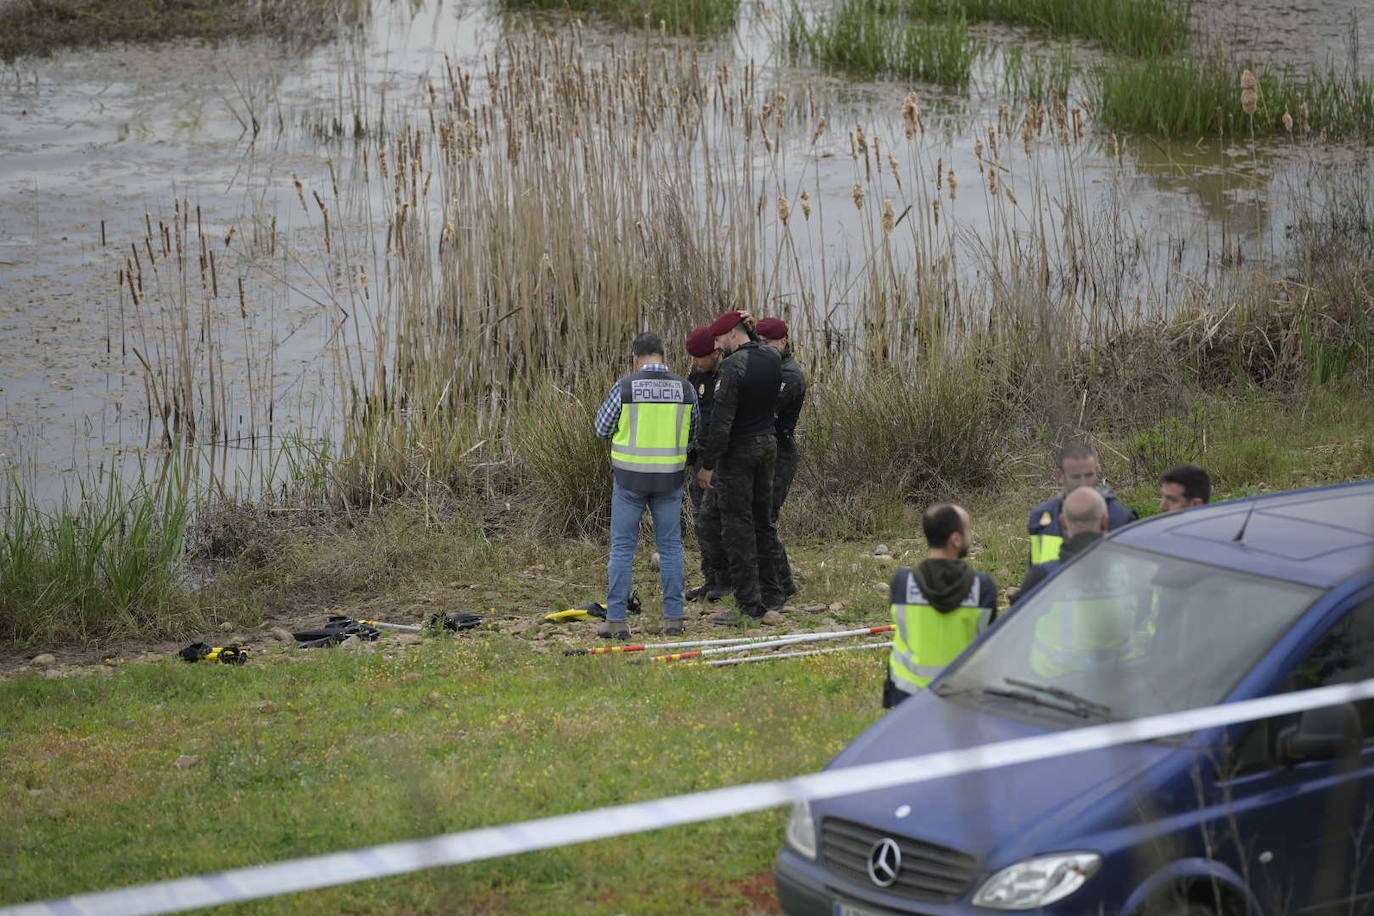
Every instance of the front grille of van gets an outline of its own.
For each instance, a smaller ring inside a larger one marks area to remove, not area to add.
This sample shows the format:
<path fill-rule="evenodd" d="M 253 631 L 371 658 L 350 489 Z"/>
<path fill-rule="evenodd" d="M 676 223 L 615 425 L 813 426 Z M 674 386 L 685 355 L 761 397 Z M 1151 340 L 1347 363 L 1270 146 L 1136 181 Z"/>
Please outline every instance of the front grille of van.
<path fill-rule="evenodd" d="M 979 871 L 977 861 L 973 856 L 956 850 L 923 841 L 882 832 L 861 824 L 836 818 L 824 818 L 821 831 L 821 853 L 825 864 L 838 874 L 861 885 L 876 887 L 868 872 L 869 855 L 875 845 L 885 837 L 896 841 L 901 851 L 901 864 L 896 881 L 885 891 L 915 900 L 942 902 L 956 899 L 969 888 Z"/>

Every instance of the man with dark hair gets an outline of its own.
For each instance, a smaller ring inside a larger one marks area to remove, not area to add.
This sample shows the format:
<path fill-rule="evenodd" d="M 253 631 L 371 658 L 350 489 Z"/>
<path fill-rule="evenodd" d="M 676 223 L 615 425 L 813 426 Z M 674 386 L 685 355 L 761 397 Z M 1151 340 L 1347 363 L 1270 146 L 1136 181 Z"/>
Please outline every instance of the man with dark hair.
<path fill-rule="evenodd" d="M 716 491 L 713 500 L 704 500 L 704 524 L 712 524 L 711 515 L 718 512 L 737 609 L 716 614 L 711 620 L 718 625 L 737 625 L 741 612 L 746 618 L 762 619 L 768 609 L 784 603 L 779 574 L 781 550 L 772 516 L 772 481 L 776 455 L 774 422 L 781 379 L 781 358 L 777 350 L 761 345 L 744 322 L 745 313 L 732 311 L 721 314 L 709 328 L 724 356 L 717 378 L 712 421 L 701 438 L 698 480 L 704 489 Z"/>
<path fill-rule="evenodd" d="M 598 411 L 595 424 L 597 436 L 612 440 L 613 487 L 606 618 L 597 629 L 602 638 L 628 639 L 627 603 L 631 592 L 632 565 L 637 546 L 641 518 L 647 508 L 652 514 L 655 539 L 660 558 L 665 635 L 676 636 L 685 632 L 683 613 L 684 566 L 681 535 L 681 509 L 688 448 L 696 421 L 697 395 L 690 384 L 667 368 L 662 340 L 653 333 L 641 333 L 631 344 L 635 372 L 618 380 Z"/>
<path fill-rule="evenodd" d="M 976 571 L 966 562 L 972 539 L 969 515 L 962 507 L 946 503 L 930 506 L 923 515 L 922 528 L 929 546 L 929 557 L 914 568 L 899 568 L 890 583 L 890 604 L 895 632 L 883 694 L 883 707 L 890 708 L 926 686 L 990 624 L 997 611 L 997 586 L 989 575 Z"/>
<path fill-rule="evenodd" d="M 1102 537 L 1108 529 L 1108 508 L 1106 500 L 1095 488 L 1082 487 L 1073 491 L 1063 500 L 1060 521 L 1066 539 L 1057 558 L 1030 567 L 1017 594 L 1012 599 L 1013 605 L 1066 563 Z"/>
<path fill-rule="evenodd" d="M 1107 503 L 1109 530 L 1114 530 L 1137 519 L 1136 512 L 1118 501 L 1113 490 L 1101 482 L 1101 470 L 1098 457 L 1091 447 L 1080 443 L 1070 443 L 1056 452 L 1054 478 L 1060 489 L 1060 494 L 1037 506 L 1031 511 L 1028 524 L 1031 545 L 1030 552 L 1030 566 L 1058 558 L 1065 537 L 1060 522 L 1064 498 L 1075 489 L 1086 486 L 1096 488 Z"/>
<path fill-rule="evenodd" d="M 1196 464 L 1183 464 L 1169 469 L 1160 477 L 1160 494 L 1159 511 L 1163 514 L 1208 504 L 1210 500 L 1211 490 L 1211 482 L 1207 473 Z"/>
<path fill-rule="evenodd" d="M 720 514 L 706 503 L 715 498 L 714 492 L 703 488 L 697 478 L 700 462 L 700 437 L 711 424 L 717 378 L 723 355 L 708 327 L 694 329 L 687 337 L 686 349 L 694 364 L 687 378 L 696 391 L 699 404 L 696 432 L 689 454 L 689 478 L 688 491 L 693 507 L 694 528 L 700 550 L 703 584 L 686 592 L 686 600 L 718 601 L 731 593 L 730 574 L 720 526 Z"/>

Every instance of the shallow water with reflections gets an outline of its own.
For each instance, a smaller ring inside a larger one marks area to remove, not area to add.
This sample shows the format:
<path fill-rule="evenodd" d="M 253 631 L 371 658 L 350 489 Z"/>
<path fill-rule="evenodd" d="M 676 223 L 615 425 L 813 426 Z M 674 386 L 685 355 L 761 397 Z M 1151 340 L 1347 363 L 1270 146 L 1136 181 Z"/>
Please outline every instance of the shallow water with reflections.
<path fill-rule="evenodd" d="M 448 65 L 476 70 L 502 41 L 527 29 L 568 29 L 565 19 L 508 17 L 482 5 L 377 0 L 362 35 L 302 51 L 267 41 L 111 47 L 21 61 L 0 71 L 0 474 L 19 474 L 40 499 L 54 498 L 79 475 L 156 453 L 164 420 L 150 411 L 146 379 L 179 347 L 211 346 L 223 388 L 210 394 L 224 406 L 215 436 L 231 446 L 220 459 L 232 476 L 269 442 L 293 430 L 310 437 L 328 433 L 338 421 L 342 367 L 324 354 L 341 333 L 369 345 L 366 317 L 339 307 L 341 281 L 321 268 L 322 228 L 309 196 L 366 170 L 348 134 L 354 124 L 421 115 L 428 86 Z M 1311 206 L 1312 176 L 1359 165 L 1368 150 L 1295 144 L 1259 148 L 1229 140 L 1182 144 L 1123 138 L 1121 148 L 1084 113 L 1088 125 L 1081 140 L 1008 165 L 1004 185 L 1077 197 L 1089 211 L 1117 214 L 1102 231 L 1121 235 L 1123 296 L 1167 300 L 1172 283 L 1219 281 L 1237 262 L 1285 262 L 1299 203 Z M 796 123 L 778 181 L 789 190 L 811 187 L 829 222 L 803 239 L 798 255 L 812 264 L 825 257 L 836 307 L 845 307 L 844 272 L 866 259 L 880 200 L 859 212 L 850 199 L 860 172 L 847 132 L 858 126 L 899 146 L 902 100 L 913 87 L 922 95 L 926 130 L 901 153 L 963 177 L 957 198 L 939 189 L 947 220 L 975 247 L 993 216 L 974 143 L 1014 100 L 1000 88 L 1001 50 L 1016 44 L 1035 52 L 1050 45 L 1028 31 L 978 25 L 974 31 L 984 46 L 968 91 L 849 80 L 782 62 L 775 11 L 744 3 L 736 30 L 699 50 L 744 71 L 753 62 L 761 100 L 777 92 L 808 94 L 831 127 L 811 144 L 812 125 Z M 1374 69 L 1374 11 L 1362 0 L 1295 5 L 1271 0 L 1196 0 L 1193 15 L 1206 34 L 1267 61 Z M 181 280 L 169 263 L 213 255 L 231 331 L 212 343 L 199 341 L 163 306 Z M 378 189 L 363 188 L 339 217 L 363 240 L 381 224 L 374 214 Z M 648 38 L 592 27 L 584 39 L 590 52 Z M 128 274 L 136 266 L 145 289 L 136 294 Z"/>

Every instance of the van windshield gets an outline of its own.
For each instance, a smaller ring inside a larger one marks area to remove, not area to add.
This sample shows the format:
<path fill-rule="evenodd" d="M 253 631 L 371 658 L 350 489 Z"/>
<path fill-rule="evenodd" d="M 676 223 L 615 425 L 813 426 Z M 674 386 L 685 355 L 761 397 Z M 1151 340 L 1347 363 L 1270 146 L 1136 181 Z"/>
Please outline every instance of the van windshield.
<path fill-rule="evenodd" d="M 1066 705 L 1054 698 L 1071 698 L 1069 705 L 1109 719 L 1126 719 L 1219 703 L 1320 594 L 1320 590 L 1108 543 L 1099 545 L 1046 582 L 1037 593 L 1015 606 L 999 629 L 948 672 L 936 691 L 942 695 L 971 692 L 1000 696 L 1003 702 Z"/>

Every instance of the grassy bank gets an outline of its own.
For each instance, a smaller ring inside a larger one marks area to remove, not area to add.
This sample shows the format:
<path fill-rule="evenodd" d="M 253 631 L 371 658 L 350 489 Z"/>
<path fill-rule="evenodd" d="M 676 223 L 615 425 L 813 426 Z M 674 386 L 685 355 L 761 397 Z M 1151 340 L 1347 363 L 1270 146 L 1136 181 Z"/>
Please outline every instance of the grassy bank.
<path fill-rule="evenodd" d="M 245 37 L 266 36 L 294 41 L 312 41 L 332 37 L 340 26 L 357 23 L 367 14 L 368 4 L 362 0 L 211 0 L 193 3 L 182 0 L 128 0 L 114 4 L 100 0 L 15 0 L 0 6 L 0 61 L 11 61 L 22 56 L 45 55 L 61 48 L 89 46 L 113 42 L 147 42 L 183 38 L 201 39 L 212 42 Z"/>
<path fill-rule="evenodd" d="M 131 636 L 162 636 L 196 629 L 208 623 L 183 576 L 186 560 L 189 495 L 179 479 L 157 479 L 131 488 L 112 475 L 94 481 L 69 503 L 50 511 L 33 505 L 20 484 L 10 483 L 0 512 L 0 641 L 83 644 Z"/>
<path fill-rule="evenodd" d="M 813 771 L 878 715 L 881 652 L 716 669 L 633 666 L 614 658 L 564 658 L 562 645 L 593 641 L 589 623 L 508 632 L 484 630 L 409 646 L 390 636 L 372 647 L 310 653 L 257 647 L 244 668 L 145 660 L 51 681 L 28 673 L 0 682 L 0 699 L 11 711 L 0 732 L 0 764 L 13 775 L 0 790 L 10 813 L 0 865 L 0 903 L 11 903 Z M 329 610 L 407 620 L 428 609 L 479 610 L 500 624 L 532 621 L 554 601 L 597 597 L 604 572 L 604 547 L 592 540 L 551 541 L 534 536 L 481 537 L 459 519 L 437 519 L 419 503 L 392 503 L 343 526 L 281 528 L 218 586 L 269 613 Z M 768 813 L 239 906 L 252 913 L 630 912 L 774 912 L 768 872 L 781 839 L 783 812 Z M 1374 475 L 1374 401 L 1334 387 L 1303 396 L 1259 395 L 1209 398 L 1189 414 L 1099 442 L 1109 476 L 1126 502 L 1148 514 L 1155 500 L 1154 467 L 1189 457 L 1215 472 L 1220 497 Z M 893 567 L 921 557 L 915 506 L 894 501 L 872 519 L 874 538 L 858 542 L 801 536 L 801 523 L 820 494 L 808 486 L 784 512 L 801 592 L 787 629 L 879 622 L 885 615 L 883 587 Z M 1026 509 L 1050 492 L 1043 455 L 1010 456 L 998 479 L 976 491 L 955 493 L 973 511 L 976 565 L 1010 587 L 1024 570 Z M 635 577 L 649 600 L 640 633 L 657 629 L 657 584 L 642 555 Z M 710 626 L 695 619 L 690 634 L 709 635 Z M 873 555 L 877 538 L 896 556 Z"/>
<path fill-rule="evenodd" d="M 298 663 L 257 661 L 241 669 L 166 661 L 131 666 L 110 678 L 51 681 L 25 678 L 0 684 L 8 715 L 0 758 L 11 777 L 2 791 L 8 810 L 0 904 L 408 838 L 815 770 L 876 715 L 877 653 L 784 669 L 726 671 L 632 667 L 617 659 L 567 659 L 535 653 L 523 640 L 492 635 L 363 653 L 328 652 Z M 766 876 L 780 839 L 784 813 L 772 813 L 282 898 L 226 911 L 263 913 L 620 912 L 768 912 L 773 893 Z"/>

